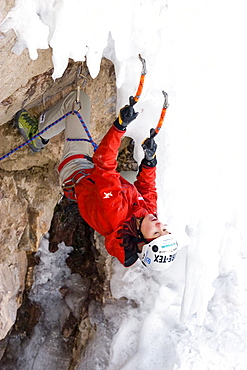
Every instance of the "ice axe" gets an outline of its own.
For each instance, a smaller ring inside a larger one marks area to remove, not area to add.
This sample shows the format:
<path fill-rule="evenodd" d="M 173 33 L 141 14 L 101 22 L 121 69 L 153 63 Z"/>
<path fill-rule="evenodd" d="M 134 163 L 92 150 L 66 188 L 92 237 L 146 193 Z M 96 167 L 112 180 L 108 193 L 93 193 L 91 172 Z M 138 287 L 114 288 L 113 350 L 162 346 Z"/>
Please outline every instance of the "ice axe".
<path fill-rule="evenodd" d="M 156 151 L 157 145 L 155 142 L 154 138 L 159 132 L 163 124 L 166 111 L 169 105 L 168 102 L 168 95 L 166 92 L 162 91 L 163 94 L 165 99 L 164 102 L 161 113 L 160 118 L 157 125 L 155 129 L 153 128 L 150 129 L 150 137 L 144 140 L 144 142 L 142 144 L 142 148 L 144 149 L 146 158 L 151 159 L 154 157 Z"/>

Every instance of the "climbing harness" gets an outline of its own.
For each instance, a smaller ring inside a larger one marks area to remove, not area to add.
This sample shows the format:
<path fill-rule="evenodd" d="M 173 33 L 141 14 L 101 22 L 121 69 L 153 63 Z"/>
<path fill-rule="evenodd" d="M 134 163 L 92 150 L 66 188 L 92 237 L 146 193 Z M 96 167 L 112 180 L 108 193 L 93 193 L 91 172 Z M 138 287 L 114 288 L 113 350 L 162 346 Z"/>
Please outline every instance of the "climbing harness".
<path fill-rule="evenodd" d="M 62 187 L 63 191 L 65 196 L 72 201 L 77 201 L 75 193 L 75 186 L 80 180 L 89 175 L 88 171 L 90 171 L 86 169 L 84 170 L 79 170 L 74 173 L 68 178 L 63 182 Z"/>
<path fill-rule="evenodd" d="M 72 114 L 72 111 L 70 111 L 60 118 L 49 125 L 30 139 L 25 142 L 9 152 L 0 158 L 0 161 L 8 157 L 12 154 L 18 150 L 22 148 L 39 136 L 40 136 L 49 129 L 67 117 Z M 95 152 L 97 148 L 98 147 L 96 143 L 94 142 L 86 125 L 82 117 L 78 111 L 74 111 L 73 113 L 76 114 L 82 125 L 88 137 L 88 139 L 67 139 L 67 141 L 86 141 L 91 143 L 94 149 Z"/>
<path fill-rule="evenodd" d="M 168 100 L 168 94 L 166 92 L 162 91 L 162 92 L 164 96 L 164 102 L 161 113 L 160 118 L 157 125 L 155 129 L 152 129 L 152 133 L 150 134 L 150 138 L 154 138 L 159 132 L 163 124 L 167 108 L 169 107 Z"/>

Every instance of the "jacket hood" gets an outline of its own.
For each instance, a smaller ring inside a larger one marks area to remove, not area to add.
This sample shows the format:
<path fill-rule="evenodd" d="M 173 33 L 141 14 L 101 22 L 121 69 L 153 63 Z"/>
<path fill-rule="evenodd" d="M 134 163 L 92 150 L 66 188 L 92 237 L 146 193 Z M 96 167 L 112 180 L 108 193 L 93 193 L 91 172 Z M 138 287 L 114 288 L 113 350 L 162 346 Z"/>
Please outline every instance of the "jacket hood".
<path fill-rule="evenodd" d="M 133 214 L 138 218 L 145 217 L 149 212 L 145 209 L 143 207 L 132 214 L 118 226 L 118 228 L 111 233 L 106 236 L 105 237 L 105 246 L 109 254 L 113 255 L 111 256 L 116 256 L 121 263 L 126 267 L 128 267 L 132 265 L 138 258 L 138 257 L 137 253 L 134 253 L 130 251 L 125 251 L 125 249 L 120 245 L 121 241 L 122 240 L 117 238 L 119 238 L 118 231 L 123 228 L 123 223 L 129 220 Z"/>

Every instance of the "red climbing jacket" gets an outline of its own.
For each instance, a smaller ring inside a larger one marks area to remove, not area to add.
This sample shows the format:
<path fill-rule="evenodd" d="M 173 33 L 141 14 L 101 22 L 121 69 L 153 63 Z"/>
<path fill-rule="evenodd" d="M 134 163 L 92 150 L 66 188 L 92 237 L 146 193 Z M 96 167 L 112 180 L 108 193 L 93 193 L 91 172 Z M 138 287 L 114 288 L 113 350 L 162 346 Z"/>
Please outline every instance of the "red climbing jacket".
<path fill-rule="evenodd" d="M 124 131 L 119 130 L 113 125 L 103 139 L 93 157 L 94 168 L 87 171 L 88 175 L 80 180 L 75 187 L 76 196 L 80 213 L 83 219 L 95 230 L 105 237 L 105 245 L 108 252 L 113 256 L 117 257 L 122 264 L 127 267 L 133 264 L 138 258 L 137 253 L 129 252 L 125 252 L 124 248 L 120 246 L 120 241 L 117 237 L 117 232 L 125 221 L 133 214 L 137 217 L 143 217 L 148 213 L 156 214 L 157 195 L 155 183 L 156 171 L 156 167 L 150 167 L 143 160 L 140 166 L 138 175 L 134 185 L 125 180 L 116 170 L 117 164 L 117 156 L 121 141 Z"/>

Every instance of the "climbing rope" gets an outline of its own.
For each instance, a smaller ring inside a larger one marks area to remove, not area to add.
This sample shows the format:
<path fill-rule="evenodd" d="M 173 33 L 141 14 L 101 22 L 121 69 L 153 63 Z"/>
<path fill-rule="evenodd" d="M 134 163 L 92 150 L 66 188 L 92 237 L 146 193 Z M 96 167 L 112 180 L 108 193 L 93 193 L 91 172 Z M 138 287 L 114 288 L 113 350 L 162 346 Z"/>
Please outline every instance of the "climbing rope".
<path fill-rule="evenodd" d="M 44 129 L 28 140 L 22 144 L 12 150 L 0 158 L 0 161 L 5 159 L 18 150 L 22 148 L 27 145 L 39 136 L 40 136 L 49 129 L 67 117 L 72 114 L 76 114 L 82 125 L 88 137 L 88 139 L 69 139 L 68 137 L 67 141 L 86 141 L 91 143 L 94 149 L 95 152 L 97 148 L 98 147 L 96 143 L 94 142 L 85 122 L 84 121 L 82 117 L 78 111 L 70 111 L 60 118 L 49 125 Z"/>
<path fill-rule="evenodd" d="M 76 114 L 78 117 L 88 137 L 88 139 L 72 139 L 68 138 L 67 141 L 86 141 L 91 143 L 94 149 L 94 153 L 97 150 L 98 146 L 94 141 L 87 127 L 87 126 L 82 117 L 78 111 L 70 111 L 69 114 Z"/>

